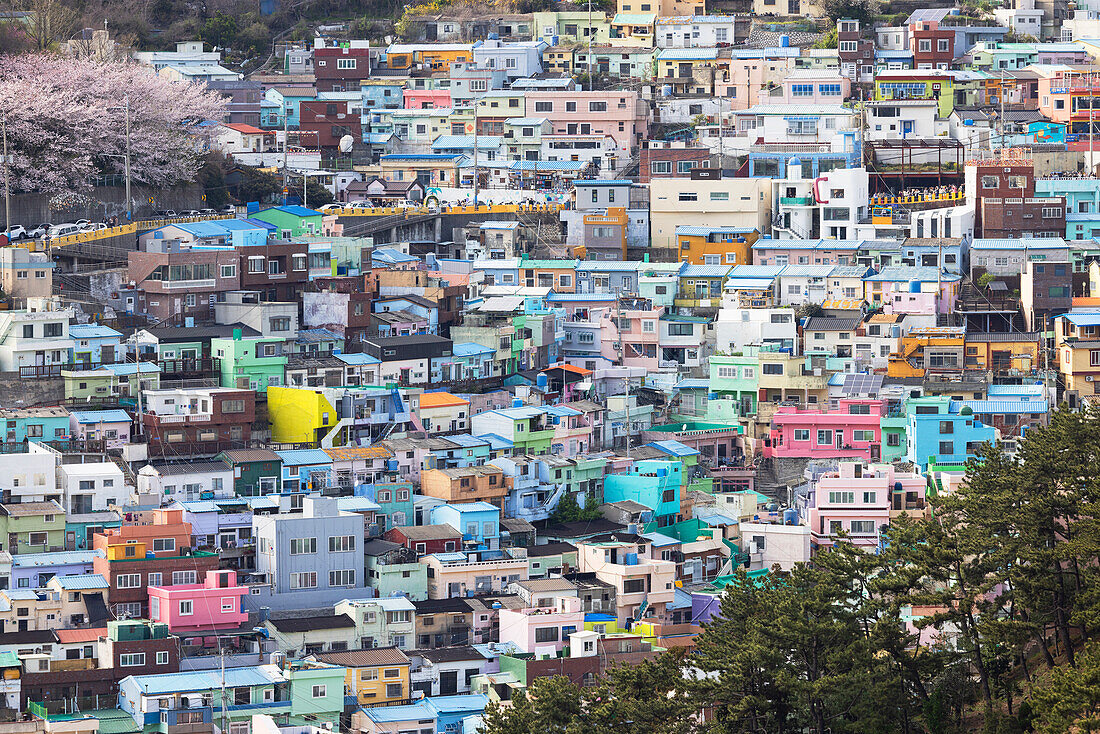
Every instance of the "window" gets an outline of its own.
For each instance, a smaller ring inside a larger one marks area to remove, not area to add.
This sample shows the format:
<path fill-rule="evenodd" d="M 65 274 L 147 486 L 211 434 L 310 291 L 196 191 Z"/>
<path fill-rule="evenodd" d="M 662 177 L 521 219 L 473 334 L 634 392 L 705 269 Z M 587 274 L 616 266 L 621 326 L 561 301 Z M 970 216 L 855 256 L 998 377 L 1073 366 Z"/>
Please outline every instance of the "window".
<path fill-rule="evenodd" d="M 628 579 L 623 582 L 623 587 L 624 593 L 640 593 L 645 591 L 645 579 Z"/>
<path fill-rule="evenodd" d="M 998 178 L 995 176 L 982 176 L 982 187 L 989 189 L 996 189 L 998 186 Z"/>
<path fill-rule="evenodd" d="M 182 571 L 174 571 L 172 577 L 172 585 L 196 584 L 197 578 L 197 574 L 196 570 L 186 570 Z"/>
<path fill-rule="evenodd" d="M 536 628 L 535 633 L 535 643 L 555 642 L 559 640 L 559 633 L 560 631 L 558 627 L 548 627 L 544 628 Z"/>
<path fill-rule="evenodd" d="M 153 540 L 153 552 L 161 552 L 174 551 L 176 547 L 175 538 L 157 538 Z"/>
<path fill-rule="evenodd" d="M 354 551 L 355 547 L 355 537 L 351 535 L 346 536 L 329 536 L 329 552 L 345 552 Z"/>
<path fill-rule="evenodd" d="M 290 544 L 290 555 L 316 554 L 317 550 L 317 545 L 316 538 L 292 538 Z"/>
<path fill-rule="evenodd" d="M 1062 209 L 1059 207 L 1042 207 L 1042 218 L 1056 218 L 1062 215 Z"/>
<path fill-rule="evenodd" d="M 953 443 L 952 441 L 940 441 L 939 444 L 939 454 L 944 455 L 950 455 L 954 454 Z"/>
<path fill-rule="evenodd" d="M 147 581 L 148 586 L 160 586 L 162 582 L 162 573 L 158 572 L 153 572 L 148 574 Z"/>
<path fill-rule="evenodd" d="M 167 665 L 169 662 L 169 653 L 166 651 L 157 651 L 156 656 L 156 665 Z"/>
<path fill-rule="evenodd" d="M 236 603 L 234 597 L 223 597 L 221 600 L 221 612 L 233 612 L 236 608 Z"/>
<path fill-rule="evenodd" d="M 778 363 L 765 363 L 761 366 L 762 374 L 769 375 L 783 375 L 783 365 Z"/>
<path fill-rule="evenodd" d="M 300 573 L 290 573 L 290 589 L 298 589 L 317 588 L 316 572 L 302 572 Z"/>
<path fill-rule="evenodd" d="M 938 51 L 942 53 L 950 51 L 949 50 L 950 39 L 938 39 L 937 43 Z"/>
<path fill-rule="evenodd" d="M 795 429 L 794 432 L 793 440 L 798 441 L 810 441 L 810 429 Z"/>
<path fill-rule="evenodd" d="M 670 336 L 692 336 L 694 333 L 694 326 L 690 323 L 674 323 L 669 323 L 668 332 Z"/>
<path fill-rule="evenodd" d="M 120 667 L 128 667 L 145 666 L 145 653 L 128 653 L 120 654 L 119 658 L 120 662 Z"/>
<path fill-rule="evenodd" d="M 853 534 L 870 535 L 875 533 L 874 521 L 870 520 L 853 520 L 851 523 L 851 527 L 850 532 Z"/>
<path fill-rule="evenodd" d="M 939 421 L 939 434 L 953 434 L 954 430 L 954 421 Z"/>
<path fill-rule="evenodd" d="M 263 256 L 250 256 L 248 259 L 248 269 L 249 273 L 265 273 L 264 260 Z"/>
<path fill-rule="evenodd" d="M 390 683 L 386 685 L 386 698 L 401 698 L 403 695 L 403 684 L 399 683 Z"/>
<path fill-rule="evenodd" d="M 327 686 L 322 684 L 323 685 L 312 685 L 312 698 L 323 698 L 327 696 Z"/>
<path fill-rule="evenodd" d="M 534 106 L 535 112 L 553 112 L 553 103 L 549 101 L 536 101 Z"/>
<path fill-rule="evenodd" d="M 697 167 L 697 161 L 677 161 L 677 172 L 680 174 L 688 174 Z"/>
<path fill-rule="evenodd" d="M 589 112 L 607 112 L 607 105 L 606 101 L 590 101 L 589 104 Z"/>
<path fill-rule="evenodd" d="M 877 493 L 873 491 L 864 491 L 862 495 L 864 505 L 865 504 L 876 504 Z"/>
<path fill-rule="evenodd" d="M 709 196 L 711 201 L 729 201 L 729 192 L 710 192 Z"/>
<path fill-rule="evenodd" d="M 329 587 L 350 586 L 354 586 L 355 582 L 355 569 L 343 569 L 329 572 Z"/>
<path fill-rule="evenodd" d="M 221 413 L 245 413 L 245 402 L 242 398 L 237 400 L 223 400 L 221 403 Z"/>
<path fill-rule="evenodd" d="M 837 84 L 819 84 L 819 93 L 824 96 L 841 96 L 841 86 L 838 82 Z"/>
<path fill-rule="evenodd" d="M 812 97 L 814 88 L 813 84 L 792 84 L 792 96 L 797 97 Z"/>
<path fill-rule="evenodd" d="M 138 588 L 141 584 L 141 574 L 124 574 L 116 577 L 116 588 L 121 589 Z"/>
<path fill-rule="evenodd" d="M 345 70 L 356 69 L 357 60 L 353 58 L 341 58 L 337 60 L 337 68 Z"/>
<path fill-rule="evenodd" d="M 651 164 L 651 173 L 656 175 L 663 174 L 671 174 L 672 170 L 672 161 L 653 161 Z"/>
<path fill-rule="evenodd" d="M 693 202 L 698 201 L 698 196 L 696 192 L 680 192 L 678 195 L 678 201 L 683 202 Z"/>
<path fill-rule="evenodd" d="M 870 406 L 865 404 L 857 404 L 855 405 L 849 405 L 848 413 L 851 415 L 870 415 Z"/>
<path fill-rule="evenodd" d="M 931 39 L 919 39 L 919 52 L 931 52 Z"/>
<path fill-rule="evenodd" d="M 223 278 L 234 278 L 236 275 L 236 265 L 232 264 L 228 265 L 222 265 L 220 269 L 222 279 Z"/>
<path fill-rule="evenodd" d="M 817 432 L 817 445 L 821 446 L 826 445 L 832 445 L 833 438 L 832 437 L 832 430 L 826 429 L 819 429 Z"/>
<path fill-rule="evenodd" d="M 831 491 L 828 493 L 830 505 L 849 504 L 854 504 L 855 500 L 855 496 L 854 491 Z"/>
<path fill-rule="evenodd" d="M 182 616 L 188 616 L 193 615 L 193 600 L 179 600 L 178 613 Z"/>

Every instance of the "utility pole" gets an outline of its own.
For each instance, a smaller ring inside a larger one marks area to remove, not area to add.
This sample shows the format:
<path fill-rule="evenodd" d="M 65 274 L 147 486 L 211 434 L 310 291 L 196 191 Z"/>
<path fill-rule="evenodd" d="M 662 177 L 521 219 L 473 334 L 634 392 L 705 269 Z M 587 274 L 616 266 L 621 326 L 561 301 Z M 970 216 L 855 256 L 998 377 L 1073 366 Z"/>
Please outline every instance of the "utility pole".
<path fill-rule="evenodd" d="M 6 113 L 0 121 L 0 131 L 2 131 L 2 145 L 4 172 L 5 231 L 10 233 L 12 226 L 10 208 L 10 175 L 8 155 L 6 128 Z"/>
<path fill-rule="evenodd" d="M 1095 82 L 1095 76 L 1090 72 L 1087 77 L 1088 82 L 1089 114 L 1089 151 L 1088 170 L 1091 175 L 1095 169 L 1094 160 L 1094 135 L 1093 118 L 1094 102 L 1093 89 Z"/>
<path fill-rule="evenodd" d="M 592 21 L 592 1 L 588 0 L 588 26 L 586 30 L 588 37 L 588 59 L 589 91 L 594 91 L 594 82 L 592 72 L 593 63 L 592 44 L 592 40 L 594 32 Z"/>
<path fill-rule="evenodd" d="M 624 402 L 625 414 L 625 449 L 627 458 L 630 459 L 631 428 L 629 398 L 630 400 L 630 368 L 625 365 L 625 347 L 621 335 L 622 324 L 621 309 L 621 299 L 622 295 L 621 292 L 616 294 L 616 330 L 619 334 L 619 338 L 615 348 L 620 352 L 622 365 L 626 371 L 625 386 L 625 398 Z"/>
<path fill-rule="evenodd" d="M 131 170 L 131 150 L 130 119 L 130 101 L 128 96 L 124 100 L 125 118 L 125 188 L 127 221 L 132 221 Z"/>

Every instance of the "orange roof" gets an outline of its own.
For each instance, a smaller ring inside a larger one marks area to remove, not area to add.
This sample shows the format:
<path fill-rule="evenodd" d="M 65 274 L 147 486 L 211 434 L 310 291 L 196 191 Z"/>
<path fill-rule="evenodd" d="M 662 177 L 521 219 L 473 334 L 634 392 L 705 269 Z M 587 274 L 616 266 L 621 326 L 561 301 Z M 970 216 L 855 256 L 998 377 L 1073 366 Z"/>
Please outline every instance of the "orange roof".
<path fill-rule="evenodd" d="M 60 643 L 79 643 L 96 641 L 99 637 L 107 635 L 109 629 L 103 628 L 67 629 L 56 629 L 55 633 Z"/>
<path fill-rule="evenodd" d="M 1071 305 L 1075 307 L 1078 306 L 1100 306 L 1100 297 L 1086 297 L 1082 296 L 1080 297 L 1073 297 L 1072 300 Z"/>
<path fill-rule="evenodd" d="M 337 460 L 348 460 L 382 458 L 389 458 L 393 456 L 392 452 L 382 446 L 371 446 L 367 447 L 350 447 L 344 448 L 324 449 L 331 458 Z"/>
<path fill-rule="evenodd" d="M 428 271 L 427 274 L 431 276 L 441 278 L 447 280 L 451 286 L 468 285 L 471 277 L 471 273 L 452 273 L 441 271 Z"/>
<path fill-rule="evenodd" d="M 245 134 L 256 135 L 265 135 L 274 134 L 273 131 L 266 131 L 250 125 L 239 123 L 223 123 L 224 126 L 228 128 Z"/>
<path fill-rule="evenodd" d="M 469 401 L 454 395 L 447 392 L 435 392 L 431 393 L 425 393 L 420 396 L 420 408 L 436 408 L 456 406 L 469 405 Z"/>
<path fill-rule="evenodd" d="M 547 370 L 552 369 L 561 369 L 565 371 L 570 372 L 584 376 L 593 374 L 593 371 L 566 363 L 560 363 L 546 368 Z"/>

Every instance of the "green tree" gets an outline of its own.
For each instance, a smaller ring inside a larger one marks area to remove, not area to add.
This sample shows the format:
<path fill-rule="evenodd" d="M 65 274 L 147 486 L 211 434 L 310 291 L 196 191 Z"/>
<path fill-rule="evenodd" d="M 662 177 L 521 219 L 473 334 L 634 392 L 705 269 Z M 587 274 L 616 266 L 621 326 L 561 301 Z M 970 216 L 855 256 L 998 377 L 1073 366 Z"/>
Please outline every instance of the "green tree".
<path fill-rule="evenodd" d="M 486 707 L 481 728 L 481 734 L 518 734 L 522 733 L 569 734 L 580 734 L 579 720 L 583 713 L 583 701 L 580 689 L 574 685 L 564 676 L 534 678 L 531 682 L 527 693 L 513 696 L 510 707 L 492 703 Z"/>
<path fill-rule="evenodd" d="M 585 522 L 598 519 L 602 516 L 595 498 L 591 493 L 586 495 L 584 508 L 580 506 L 575 493 L 569 492 L 564 492 L 549 519 L 551 523 L 578 522 Z"/>
<path fill-rule="evenodd" d="M 202 26 L 201 39 L 212 45 L 223 48 L 231 46 L 234 42 L 240 29 L 238 21 L 235 17 L 218 10 L 213 17 L 207 19 Z"/>
<path fill-rule="evenodd" d="M 838 33 L 837 29 L 834 25 L 828 32 L 824 34 L 822 38 L 815 42 L 812 47 L 816 49 L 834 49 L 838 48 Z"/>
<path fill-rule="evenodd" d="M 306 191 L 307 196 L 303 197 L 302 183 L 301 178 L 291 175 L 288 187 L 290 196 L 296 196 L 300 200 L 306 202 L 310 208 L 317 208 L 334 202 L 335 199 L 330 191 L 314 179 L 309 179 Z"/>
<path fill-rule="evenodd" d="M 282 188 L 278 180 L 273 174 L 250 167 L 243 166 L 239 169 L 241 178 L 237 190 L 238 199 L 242 202 L 265 202 L 282 193 Z"/>
<path fill-rule="evenodd" d="M 822 9 L 826 17 L 835 21 L 843 19 L 851 19 L 858 20 L 862 29 L 871 30 L 875 16 L 878 12 L 879 4 L 877 0 L 823 0 Z"/>
<path fill-rule="evenodd" d="M 1034 711 L 1036 730 L 1053 734 L 1060 734 L 1064 732 L 1100 732 L 1100 643 L 1093 642 L 1080 654 L 1077 669 L 1059 668 L 1053 671 L 1049 683 L 1033 693 L 1031 707 Z"/>

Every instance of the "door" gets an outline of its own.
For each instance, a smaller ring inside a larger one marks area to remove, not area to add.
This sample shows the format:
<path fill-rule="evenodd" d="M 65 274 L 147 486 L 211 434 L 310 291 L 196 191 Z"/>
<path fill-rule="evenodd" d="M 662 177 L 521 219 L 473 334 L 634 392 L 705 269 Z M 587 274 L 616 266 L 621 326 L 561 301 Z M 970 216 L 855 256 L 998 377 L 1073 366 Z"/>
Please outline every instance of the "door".
<path fill-rule="evenodd" d="M 458 689 L 457 682 L 458 671 L 442 671 L 440 674 L 439 695 L 452 695 L 457 694 Z"/>
<path fill-rule="evenodd" d="M 844 445 L 844 432 L 839 430 L 835 432 L 835 446 L 837 450 L 842 449 Z"/>
<path fill-rule="evenodd" d="M 101 364 L 110 364 L 115 362 L 114 349 L 114 345 L 104 345 L 101 347 L 100 360 Z"/>
<path fill-rule="evenodd" d="M 912 134 L 914 130 L 914 122 L 907 120 L 902 122 L 902 129 L 903 137 L 907 136 Z"/>

